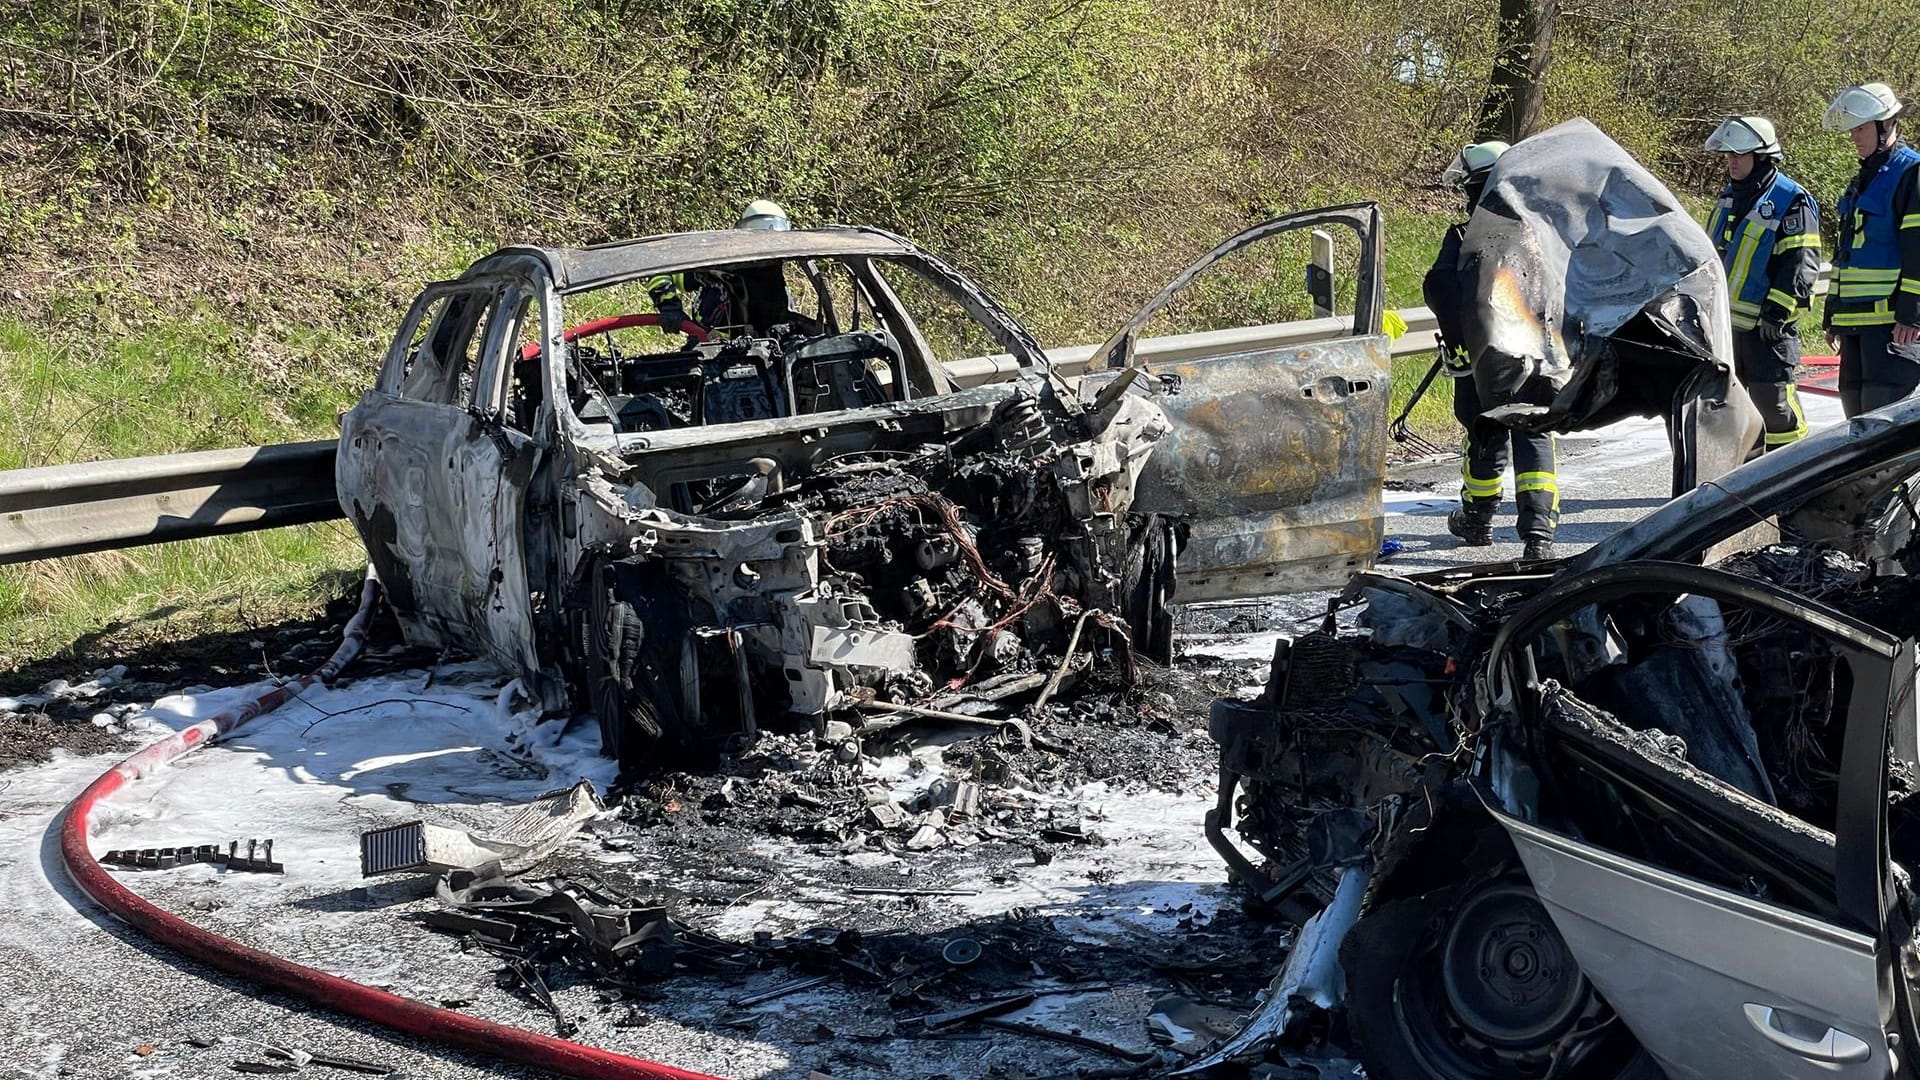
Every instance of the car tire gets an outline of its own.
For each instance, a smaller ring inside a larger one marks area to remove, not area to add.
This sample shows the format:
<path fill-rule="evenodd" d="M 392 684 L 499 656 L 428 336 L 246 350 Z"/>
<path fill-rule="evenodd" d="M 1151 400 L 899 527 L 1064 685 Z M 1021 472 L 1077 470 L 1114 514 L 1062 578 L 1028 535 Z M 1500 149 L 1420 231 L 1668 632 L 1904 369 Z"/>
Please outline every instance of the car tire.
<path fill-rule="evenodd" d="M 586 645 L 588 700 L 598 724 L 603 755 L 625 763 L 643 741 L 661 736 L 656 717 L 650 729 L 636 729 L 629 715 L 630 689 L 639 643 L 626 641 L 635 616 L 630 605 L 613 599 L 610 588 L 595 587 Z"/>
<path fill-rule="evenodd" d="M 1486 1080 L 1551 1076 L 1558 1080 L 1657 1080 L 1665 1075 L 1585 978 L 1523 872 L 1507 871 L 1441 890 L 1386 902 L 1359 919 L 1342 944 L 1340 961 L 1347 979 L 1347 1023 L 1355 1051 L 1371 1080 Z"/>
<path fill-rule="evenodd" d="M 1121 599 L 1124 604 L 1131 645 L 1137 654 L 1162 665 L 1171 664 L 1172 655 L 1173 619 L 1170 600 L 1174 589 L 1175 543 L 1169 523 L 1157 515 L 1149 515 L 1138 520 L 1129 539 L 1121 575 Z"/>

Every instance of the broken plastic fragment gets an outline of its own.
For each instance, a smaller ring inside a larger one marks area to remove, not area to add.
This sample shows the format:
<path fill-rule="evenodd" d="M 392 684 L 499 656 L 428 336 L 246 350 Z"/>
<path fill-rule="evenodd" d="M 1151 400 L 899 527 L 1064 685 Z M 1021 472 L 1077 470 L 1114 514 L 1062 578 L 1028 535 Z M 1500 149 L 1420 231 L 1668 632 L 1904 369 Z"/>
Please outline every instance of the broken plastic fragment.
<path fill-rule="evenodd" d="M 971 782 L 942 779 L 934 782 L 927 792 L 928 807 L 945 810 L 947 818 L 978 816 L 981 796 L 979 785 Z"/>
<path fill-rule="evenodd" d="M 1200 1004 L 1179 995 L 1167 995 L 1156 1000 L 1146 1021 L 1149 1038 L 1155 1043 L 1168 1046 L 1178 1053 L 1189 1055 L 1203 1052 L 1219 1040 L 1233 1034 L 1242 1018 L 1233 1009 Z"/>
<path fill-rule="evenodd" d="M 484 836 L 419 820 L 369 831 L 360 835 L 362 877 L 409 871 L 443 872 L 455 869 L 470 869 L 498 859 L 524 868 L 546 857 L 578 832 L 586 821 L 605 810 L 590 781 L 582 781 L 573 787 L 545 795 L 520 810 L 502 829 Z"/>
<path fill-rule="evenodd" d="M 871 804 L 867 809 L 867 814 L 871 822 L 880 829 L 894 829 L 906 823 L 907 813 L 897 804 L 890 802 Z"/>

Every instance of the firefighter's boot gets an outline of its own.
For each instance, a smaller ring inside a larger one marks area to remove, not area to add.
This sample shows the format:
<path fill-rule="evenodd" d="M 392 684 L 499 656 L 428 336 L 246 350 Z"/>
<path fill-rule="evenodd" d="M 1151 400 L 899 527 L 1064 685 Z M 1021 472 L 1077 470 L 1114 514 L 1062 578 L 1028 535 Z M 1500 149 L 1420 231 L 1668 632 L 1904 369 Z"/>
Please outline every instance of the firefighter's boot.
<path fill-rule="evenodd" d="M 1498 500 L 1476 501 L 1464 504 L 1450 512 L 1447 518 L 1447 528 L 1450 533 L 1461 540 L 1465 546 L 1490 546 L 1493 542 L 1493 518 Z"/>

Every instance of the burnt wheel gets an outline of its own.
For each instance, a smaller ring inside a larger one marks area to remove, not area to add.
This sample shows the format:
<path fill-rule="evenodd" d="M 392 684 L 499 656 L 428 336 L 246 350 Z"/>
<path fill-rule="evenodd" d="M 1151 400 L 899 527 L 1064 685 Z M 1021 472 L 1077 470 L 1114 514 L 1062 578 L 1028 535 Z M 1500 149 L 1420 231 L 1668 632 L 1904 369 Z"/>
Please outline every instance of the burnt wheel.
<path fill-rule="evenodd" d="M 1130 538 L 1121 572 L 1121 597 L 1124 604 L 1131 645 L 1136 653 L 1162 665 L 1171 664 L 1172 657 L 1173 621 L 1171 599 L 1174 589 L 1178 545 L 1171 523 L 1156 515 L 1149 515 L 1137 522 Z"/>
<path fill-rule="evenodd" d="M 602 754 L 628 764 L 643 746 L 663 735 L 657 715 L 643 696 L 632 693 L 633 674 L 644 630 L 631 605 L 612 596 L 610 588 L 603 587 L 594 589 L 585 653 L 587 700 L 598 722 Z"/>
<path fill-rule="evenodd" d="M 598 720 L 603 754 L 620 760 L 622 767 L 696 759 L 712 753 L 712 739 L 698 728 L 696 717 L 691 716 L 684 690 L 692 645 L 684 604 L 646 567 L 627 561 L 604 561 L 595 566 L 589 578 L 593 586 L 582 645 L 586 663 L 585 700 Z"/>
<path fill-rule="evenodd" d="M 1342 965 L 1348 981 L 1348 1021 L 1360 1059 L 1374 1080 L 1478 1080 L 1551 1076 L 1561 1080 L 1652 1080 L 1663 1076 L 1586 978 L 1524 875 L 1511 873 L 1455 888 L 1385 903 L 1355 924 L 1342 947 Z"/>

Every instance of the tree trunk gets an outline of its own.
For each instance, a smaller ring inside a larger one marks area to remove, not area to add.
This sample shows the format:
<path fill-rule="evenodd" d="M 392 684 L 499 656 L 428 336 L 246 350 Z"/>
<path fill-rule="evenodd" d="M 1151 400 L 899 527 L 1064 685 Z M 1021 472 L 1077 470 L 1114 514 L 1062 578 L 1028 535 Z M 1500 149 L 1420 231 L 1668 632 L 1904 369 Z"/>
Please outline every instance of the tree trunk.
<path fill-rule="evenodd" d="M 1558 0 L 1500 0 L 1497 50 L 1475 135 L 1481 140 L 1499 139 L 1514 143 L 1537 130 L 1540 123 L 1544 94 L 1543 81 L 1550 59 L 1551 45 L 1558 14 Z"/>

